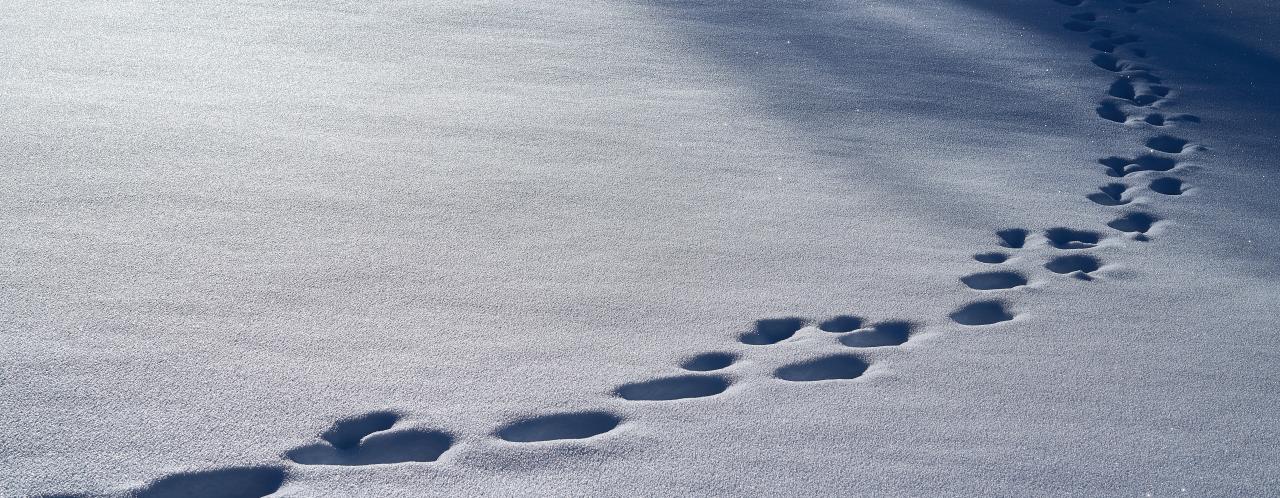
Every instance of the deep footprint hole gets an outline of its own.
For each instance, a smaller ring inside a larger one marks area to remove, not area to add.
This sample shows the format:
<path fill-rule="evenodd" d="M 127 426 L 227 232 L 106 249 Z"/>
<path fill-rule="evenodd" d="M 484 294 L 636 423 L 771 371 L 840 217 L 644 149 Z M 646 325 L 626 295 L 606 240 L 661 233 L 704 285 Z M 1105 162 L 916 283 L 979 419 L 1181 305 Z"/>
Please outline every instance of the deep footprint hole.
<path fill-rule="evenodd" d="M 1077 249 L 1094 247 L 1100 240 L 1100 234 L 1096 232 L 1085 230 L 1077 230 L 1066 228 L 1059 227 L 1046 230 L 1045 235 L 1053 247 L 1061 249 Z"/>
<path fill-rule="evenodd" d="M 373 433 L 389 429 L 399 420 L 400 416 L 392 411 L 377 411 L 369 413 L 338 420 L 325 432 L 320 437 L 331 444 L 334 448 L 345 449 L 352 448 L 358 445 L 361 439 Z"/>
<path fill-rule="evenodd" d="M 870 365 L 859 356 L 847 354 L 838 354 L 786 365 L 775 370 L 775 377 L 784 380 L 796 382 L 807 382 L 829 380 L 841 380 L 854 379 L 864 374 Z"/>
<path fill-rule="evenodd" d="M 1151 214 L 1140 212 L 1135 212 L 1127 214 L 1106 224 L 1119 231 L 1133 233 L 1146 233 L 1159 218 Z"/>
<path fill-rule="evenodd" d="M 615 390 L 615 394 L 624 399 L 634 401 L 663 401 L 710 396 L 724 392 L 731 384 L 727 378 L 720 376 L 690 375 L 677 376 L 627 384 L 619 387 Z"/>
<path fill-rule="evenodd" d="M 421 429 L 407 429 L 396 431 L 380 432 L 367 436 L 354 448 L 342 449 L 322 444 L 301 447 L 287 453 L 286 457 L 294 462 L 305 465 L 328 465 L 351 466 L 404 463 L 415 462 L 434 462 L 454 445 L 454 436 L 441 431 Z"/>
<path fill-rule="evenodd" d="M 514 422 L 498 430 L 495 435 L 504 440 L 523 443 L 573 439 L 584 439 L 611 431 L 621 423 L 621 418 L 613 414 L 605 412 L 592 411 L 552 414 L 533 417 Z"/>
<path fill-rule="evenodd" d="M 949 314 L 950 318 L 959 324 L 972 326 L 993 324 L 1014 319 L 1014 315 L 1008 310 L 1006 303 L 996 300 L 990 300 L 970 303 Z"/>
<path fill-rule="evenodd" d="M 1028 231 L 1024 229 L 1006 229 L 995 232 L 1000 239 L 1000 245 L 1009 248 L 1022 248 L 1025 244 L 1026 238 Z"/>
<path fill-rule="evenodd" d="M 913 333 L 914 325 L 908 322 L 894 321 L 876 324 L 868 330 L 860 331 L 843 336 L 838 340 L 845 346 L 858 348 L 896 346 L 906 343 Z"/>
<path fill-rule="evenodd" d="M 1168 153 L 1180 153 L 1184 151 L 1189 142 L 1187 140 L 1167 135 L 1160 135 L 1146 140 L 1146 146 L 1153 150 Z"/>
<path fill-rule="evenodd" d="M 863 324 L 863 319 L 859 317 L 851 315 L 841 315 L 822 321 L 817 328 L 824 331 L 838 333 L 849 332 L 861 328 Z"/>
<path fill-rule="evenodd" d="M 1095 203 L 1106 206 L 1113 206 L 1126 204 L 1129 202 L 1123 198 L 1123 194 L 1128 188 L 1126 185 L 1118 183 L 1110 183 L 1099 188 L 1099 192 L 1089 194 L 1087 198 Z M 1123 171 L 1123 165 L 1120 170 Z"/>
<path fill-rule="evenodd" d="M 1045 268 L 1053 272 L 1060 274 L 1070 274 L 1075 272 L 1090 273 L 1097 270 L 1101 267 L 1101 262 L 1095 257 L 1088 255 L 1070 255 L 1055 257 L 1045 264 Z"/>
<path fill-rule="evenodd" d="M 710 352 L 700 354 L 686 360 L 680 365 L 680 368 L 692 371 L 710 371 L 724 369 L 736 362 L 738 358 L 736 354 L 721 352 Z"/>
<path fill-rule="evenodd" d="M 1183 194 L 1186 190 L 1184 184 L 1180 179 L 1169 177 L 1162 177 L 1151 181 L 1148 188 L 1153 191 L 1164 195 L 1175 196 Z"/>
<path fill-rule="evenodd" d="M 987 253 L 982 253 L 974 255 L 973 258 L 977 261 L 989 264 L 997 264 L 1005 262 L 1009 259 L 1009 255 L 1001 252 L 989 252 Z"/>
<path fill-rule="evenodd" d="M 175 474 L 158 479 L 132 495 L 138 498 L 259 498 L 276 492 L 282 485 L 285 479 L 285 470 L 280 467 L 266 466 L 262 467 L 240 467 Z"/>
<path fill-rule="evenodd" d="M 1018 272 L 1008 271 L 996 271 L 994 272 L 983 272 L 961 277 L 962 283 L 974 290 L 1000 290 L 1014 288 L 1028 284 L 1027 278 Z"/>
<path fill-rule="evenodd" d="M 752 332 L 745 333 L 740 336 L 740 342 L 750 345 L 769 345 L 778 343 L 791 337 L 798 331 L 808 324 L 807 320 L 795 317 L 787 317 L 785 318 L 763 319 L 757 321 Z"/>

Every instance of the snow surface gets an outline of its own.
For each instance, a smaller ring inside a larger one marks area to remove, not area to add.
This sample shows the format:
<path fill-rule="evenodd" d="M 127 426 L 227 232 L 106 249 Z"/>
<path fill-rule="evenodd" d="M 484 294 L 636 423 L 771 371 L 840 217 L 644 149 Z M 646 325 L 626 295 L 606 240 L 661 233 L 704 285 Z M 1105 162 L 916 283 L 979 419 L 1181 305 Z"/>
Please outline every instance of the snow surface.
<path fill-rule="evenodd" d="M 1280 489 L 1279 231 L 1280 23 L 1269 0 L 1002 0 L 447 2 L 17 0 L 0 4 L 0 156 L 0 495 L 139 496 L 709 495 L 1271 495 Z"/>

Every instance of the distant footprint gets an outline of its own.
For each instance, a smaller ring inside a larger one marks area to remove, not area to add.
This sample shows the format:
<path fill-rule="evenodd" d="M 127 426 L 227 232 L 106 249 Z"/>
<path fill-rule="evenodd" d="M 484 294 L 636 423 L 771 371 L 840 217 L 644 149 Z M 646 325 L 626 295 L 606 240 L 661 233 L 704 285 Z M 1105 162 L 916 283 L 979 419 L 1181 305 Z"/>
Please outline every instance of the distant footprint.
<path fill-rule="evenodd" d="M 1028 284 L 1027 278 L 1020 273 L 1012 271 L 995 271 L 993 272 L 983 272 L 969 275 L 961 278 L 962 283 L 974 290 L 1002 290 L 1014 288 Z"/>
<path fill-rule="evenodd" d="M 988 325 L 1011 320 L 1015 317 L 1009 310 L 1005 302 L 997 300 L 989 300 L 970 303 L 949 314 L 951 319 L 959 324 L 973 326 Z"/>
<path fill-rule="evenodd" d="M 776 344 L 791 338 L 801 329 L 809 325 L 809 321 L 802 318 L 788 317 L 784 318 L 768 318 L 761 320 L 756 320 L 755 330 L 743 334 L 737 339 L 744 344 L 749 344 L 753 346 L 766 346 L 770 344 Z"/>
<path fill-rule="evenodd" d="M 282 485 L 285 479 L 285 473 L 283 467 L 269 466 L 259 467 L 239 467 L 175 474 L 158 479 L 145 487 L 130 494 L 138 498 L 260 498 L 276 492 Z"/>
<path fill-rule="evenodd" d="M 1045 231 L 1045 236 L 1053 247 L 1060 249 L 1078 249 L 1095 247 L 1100 239 L 1100 234 L 1096 232 L 1085 230 L 1077 230 L 1059 227 L 1049 229 Z"/>
<path fill-rule="evenodd" d="M 435 461 L 453 445 L 454 437 L 442 431 L 419 429 L 389 430 L 400 417 L 392 412 L 374 412 L 368 414 L 340 420 L 321 436 L 322 442 L 297 448 L 286 453 L 286 458 L 302 465 L 327 465 L 352 466 Z"/>
<path fill-rule="evenodd" d="M 909 340 L 913 332 L 914 327 L 912 323 L 900 321 L 891 321 L 876 324 L 869 328 L 845 335 L 840 338 L 839 342 L 847 347 L 862 348 L 896 346 L 904 344 Z"/>
<path fill-rule="evenodd" d="M 1106 206 L 1115 206 L 1129 204 L 1129 200 L 1124 199 L 1124 194 L 1128 188 L 1126 185 L 1118 183 L 1110 183 L 1099 188 L 1099 192 L 1092 193 L 1087 196 L 1088 199 L 1098 204 Z"/>
<path fill-rule="evenodd" d="M 1115 177 L 1122 177 L 1144 171 L 1156 171 L 1160 172 L 1172 170 L 1179 162 L 1170 158 L 1148 154 L 1143 154 L 1131 159 L 1113 156 L 1101 159 L 1097 162 L 1107 168 L 1106 174 Z"/>
<path fill-rule="evenodd" d="M 705 375 L 683 375 L 627 384 L 619 387 L 613 392 L 618 396 L 629 401 L 665 401 L 712 396 L 724 392 L 731 384 L 729 380 L 723 376 Z"/>
<path fill-rule="evenodd" d="M 1171 196 L 1177 196 L 1183 194 L 1186 190 L 1184 182 L 1179 179 L 1171 177 L 1161 177 L 1151 181 L 1148 187 L 1151 190 L 1160 194 Z"/>
<path fill-rule="evenodd" d="M 585 412 L 573 412 L 544 415 L 528 418 L 511 423 L 498 430 L 495 435 L 504 440 L 519 443 L 525 443 L 588 438 L 609 432 L 618 426 L 623 419 L 608 412 L 589 411 Z"/>
<path fill-rule="evenodd" d="M 795 382 L 806 382 L 830 380 L 843 380 L 854 379 L 861 376 L 868 369 L 869 365 L 866 361 L 857 355 L 843 354 L 838 354 L 786 365 L 775 370 L 775 377 L 783 380 Z"/>
<path fill-rule="evenodd" d="M 1075 254 L 1071 255 L 1055 257 L 1045 264 L 1045 268 L 1055 273 L 1074 276 L 1078 278 L 1086 280 L 1090 279 L 1089 274 L 1097 270 L 1101 267 L 1101 262 L 1095 257 L 1089 255 Z"/>
<path fill-rule="evenodd" d="M 728 367 L 735 363 L 738 359 L 737 355 L 732 353 L 718 352 L 711 352 L 697 355 L 682 362 L 680 368 L 691 371 L 711 371 L 723 369 Z"/>

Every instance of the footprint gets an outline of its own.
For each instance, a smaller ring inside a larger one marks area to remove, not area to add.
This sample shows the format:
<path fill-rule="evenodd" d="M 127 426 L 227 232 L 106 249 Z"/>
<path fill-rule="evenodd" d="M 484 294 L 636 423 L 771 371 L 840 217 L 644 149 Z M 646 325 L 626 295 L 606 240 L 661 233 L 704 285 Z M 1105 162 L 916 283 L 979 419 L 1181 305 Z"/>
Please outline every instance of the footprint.
<path fill-rule="evenodd" d="M 1143 118 L 1143 121 L 1154 126 L 1165 126 L 1171 122 L 1177 122 L 1179 121 L 1193 123 L 1200 123 L 1201 121 L 1199 117 L 1189 114 L 1183 114 L 1167 115 L 1158 113 L 1152 113 Z"/>
<path fill-rule="evenodd" d="M 375 412 L 337 421 L 331 429 L 321 435 L 323 442 L 297 448 L 286 453 L 286 458 L 301 465 L 329 465 L 352 466 L 435 461 L 453 445 L 453 436 L 437 430 L 411 429 L 388 431 L 400 417 L 392 412 Z"/>
<path fill-rule="evenodd" d="M 1169 177 L 1161 177 L 1151 181 L 1148 188 L 1153 191 L 1164 195 L 1175 196 L 1180 195 L 1186 191 L 1184 184 L 1180 179 Z"/>
<path fill-rule="evenodd" d="M 840 333 L 849 332 L 861 328 L 863 323 L 863 319 L 859 317 L 850 315 L 841 315 L 823 321 L 818 326 L 819 329 L 827 332 Z"/>
<path fill-rule="evenodd" d="M 585 439 L 611 431 L 621 423 L 622 419 L 611 413 L 595 411 L 573 412 L 543 415 L 515 421 L 498 430 L 495 435 L 504 440 L 513 442 L 524 443 L 573 439 Z"/>
<path fill-rule="evenodd" d="M 726 368 L 736 362 L 738 358 L 737 354 L 721 352 L 710 352 L 700 354 L 684 361 L 679 367 L 683 369 L 693 371 L 712 371 Z"/>
<path fill-rule="evenodd" d="M 1135 158 L 1129 159 L 1114 156 L 1101 159 L 1097 162 L 1108 168 L 1105 174 L 1115 177 L 1121 177 L 1144 171 L 1169 171 L 1177 165 L 1177 161 L 1169 158 L 1147 154 L 1143 154 Z"/>
<path fill-rule="evenodd" d="M 204 471 L 180 473 L 162 477 L 130 495 L 139 498 L 260 498 L 276 492 L 284 484 L 285 472 L 282 467 L 268 466 L 258 467 L 236 467 Z"/>
<path fill-rule="evenodd" d="M 613 393 L 624 399 L 632 401 L 664 401 L 711 396 L 724 392 L 731 384 L 729 380 L 722 376 L 688 375 L 683 375 L 621 385 Z"/>
<path fill-rule="evenodd" d="M 1125 110 L 1121 104 L 1115 101 L 1106 100 L 1098 104 L 1096 111 L 1097 115 L 1102 118 L 1111 121 L 1119 123 L 1126 123 L 1129 119 L 1130 113 Z"/>
<path fill-rule="evenodd" d="M 376 432 L 384 431 L 391 428 L 401 417 L 392 411 L 376 411 L 367 414 L 341 419 L 335 422 L 330 429 L 321 434 L 321 438 L 336 448 L 343 449 L 348 449 L 356 447 L 364 437 Z"/>
<path fill-rule="evenodd" d="M 1108 226 L 1117 230 L 1124 232 L 1144 234 L 1148 231 L 1159 218 L 1151 214 L 1140 212 L 1131 212 L 1112 221 L 1107 223 Z"/>
<path fill-rule="evenodd" d="M 1146 146 L 1153 150 L 1172 154 L 1183 153 L 1186 149 L 1190 141 L 1168 135 L 1160 135 L 1146 140 Z"/>
<path fill-rule="evenodd" d="M 1137 106 L 1148 107 L 1154 104 L 1169 94 L 1170 89 L 1165 86 L 1141 84 L 1135 85 L 1133 79 L 1128 77 L 1121 77 L 1112 83 L 1107 92 L 1109 96 L 1124 100 Z"/>
<path fill-rule="evenodd" d="M 849 347 L 861 348 L 895 346 L 902 345 L 910 339 L 914 326 L 910 322 L 892 321 L 875 324 L 871 328 L 843 336 L 838 340 L 842 344 Z"/>
<path fill-rule="evenodd" d="M 1073 275 L 1079 278 L 1087 280 L 1090 278 L 1088 274 L 1101 268 L 1101 262 L 1095 257 L 1088 255 L 1076 254 L 1074 255 L 1060 256 L 1052 259 L 1044 265 L 1046 269 L 1059 274 L 1069 275 Z"/>
<path fill-rule="evenodd" d="M 1060 249 L 1075 249 L 1090 248 L 1096 246 L 1100 239 L 1100 234 L 1096 232 L 1085 230 L 1077 230 L 1059 227 L 1049 229 L 1045 231 L 1045 235 L 1053 247 Z"/>
<path fill-rule="evenodd" d="M 775 377 L 783 380 L 795 382 L 805 382 L 829 380 L 843 380 L 854 379 L 862 375 L 870 365 L 859 356 L 848 354 L 838 354 L 786 365 L 775 370 Z"/>
<path fill-rule="evenodd" d="M 1119 58 L 1109 53 L 1102 53 L 1094 56 L 1091 60 L 1096 66 L 1108 71 L 1119 73 L 1131 71 L 1148 71 L 1148 69 L 1139 64 Z M 1129 75 L 1132 77 L 1145 77 L 1149 79 L 1158 79 L 1148 73 L 1144 75 L 1140 74 Z"/>
<path fill-rule="evenodd" d="M 1129 101 L 1132 101 L 1136 96 L 1136 90 L 1131 81 L 1126 78 L 1119 78 L 1112 83 L 1107 92 L 1110 96 Z"/>
<path fill-rule="evenodd" d="M 972 326 L 987 325 L 1011 320 L 1015 317 L 1008 311 L 1006 303 L 998 300 L 987 300 L 970 303 L 951 313 L 950 318 L 959 324 Z"/>
<path fill-rule="evenodd" d="M 795 317 L 767 319 L 757 320 L 754 331 L 742 334 L 739 339 L 742 343 L 750 345 L 769 345 L 778 343 L 791 337 L 802 328 L 808 325 L 808 321 L 804 319 Z"/>
<path fill-rule="evenodd" d="M 981 253 L 973 256 L 974 259 L 980 262 L 990 264 L 997 264 L 1005 262 L 1009 259 L 1009 255 L 999 252 L 989 252 L 987 253 Z"/>
<path fill-rule="evenodd" d="M 1086 197 L 1095 203 L 1106 206 L 1114 206 L 1127 204 L 1131 201 L 1123 199 L 1123 195 L 1126 191 L 1128 187 L 1126 185 L 1118 183 L 1110 183 L 1099 188 L 1100 192 L 1090 194 Z"/>
<path fill-rule="evenodd" d="M 1009 248 L 1022 248 L 1024 245 L 1028 231 L 1024 229 L 1018 229 L 1008 229 L 997 231 L 996 234 L 1001 240 L 1000 245 Z"/>
<path fill-rule="evenodd" d="M 960 279 L 965 285 L 974 290 L 1001 290 L 1013 288 L 1028 284 L 1027 278 L 1018 272 L 1008 271 L 997 271 L 995 272 L 986 272 L 978 273 L 966 276 Z"/>

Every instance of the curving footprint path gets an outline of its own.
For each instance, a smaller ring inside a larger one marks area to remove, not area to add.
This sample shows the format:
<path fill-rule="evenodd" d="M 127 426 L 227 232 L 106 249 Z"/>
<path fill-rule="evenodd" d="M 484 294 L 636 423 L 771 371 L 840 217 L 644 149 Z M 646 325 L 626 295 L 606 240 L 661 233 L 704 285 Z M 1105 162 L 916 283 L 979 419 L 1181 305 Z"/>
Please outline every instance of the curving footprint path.
<path fill-rule="evenodd" d="M 783 347 L 807 326 L 836 336 L 834 348 L 892 348 L 908 343 L 918 328 L 913 322 L 890 320 L 867 325 L 861 316 L 841 314 L 815 320 L 801 317 L 761 318 L 735 338 L 744 351 L 710 351 L 687 357 L 677 366 L 688 373 L 626 383 L 615 388 L 611 394 L 627 403 L 694 401 L 722 394 L 734 384 L 734 377 L 713 373 L 730 367 L 757 348 Z M 1089 60 L 1096 67 L 1115 76 L 1094 109 L 1100 119 L 1136 132 L 1201 122 L 1197 115 L 1164 112 L 1177 94 L 1157 73 L 1158 67 L 1132 59 L 1146 59 L 1147 53 L 1138 34 L 1116 31 L 1096 9 L 1069 12 L 1062 28 L 1091 38 L 1086 45 L 1097 53 Z M 316 441 L 284 452 L 285 463 L 308 466 L 340 466 L 430 464 L 452 449 L 456 437 L 444 429 L 398 428 L 403 416 L 395 411 L 378 411 L 336 420 Z M 1190 190 L 1178 166 L 1185 156 L 1206 149 L 1172 133 L 1159 133 L 1138 140 L 1142 150 L 1130 155 L 1109 155 L 1098 160 L 1106 176 L 1119 180 L 1104 184 L 1084 197 L 1102 209 L 1113 210 L 1131 204 L 1130 193 L 1143 187 L 1128 182 L 1145 181 L 1145 189 L 1170 199 Z M 1054 252 L 1042 258 L 1044 270 L 1082 280 L 1094 280 L 1105 262 L 1089 252 L 1105 242 L 1124 245 L 1126 240 L 1144 241 L 1163 221 L 1158 214 L 1130 209 L 1116 214 L 1104 226 L 1119 233 L 1115 238 L 1095 230 L 1060 227 L 1046 229 L 1036 243 Z M 288 465 L 234 467 L 174 474 L 156 480 L 130 494 L 142 497 L 259 497 L 275 493 L 287 480 Z M 492 431 L 491 437 L 513 444 L 544 444 L 593 438 L 616 430 L 625 418 L 602 409 L 538 414 L 514 420 Z M 950 312 L 947 318 L 964 328 L 987 327 L 1013 320 L 1018 316 L 1009 293 L 1028 288 L 1031 279 L 1022 271 L 1003 269 L 973 273 L 958 280 L 979 297 Z M 873 366 L 865 356 L 849 352 L 835 352 L 775 367 L 772 377 L 787 384 L 848 381 L 862 377 Z M 1027 245 L 1032 232 L 1018 227 L 996 231 L 999 250 L 975 253 L 972 259 L 988 265 L 1005 265 L 1015 258 L 1009 251 L 1032 255 L 1038 250 Z M 1114 11 L 1125 16 L 1140 14 L 1148 0 L 1124 0 Z M 1084 0 L 1051 0 L 1056 4 L 1074 9 L 1085 5 Z M 982 298 L 1002 291 L 1000 299 Z"/>

